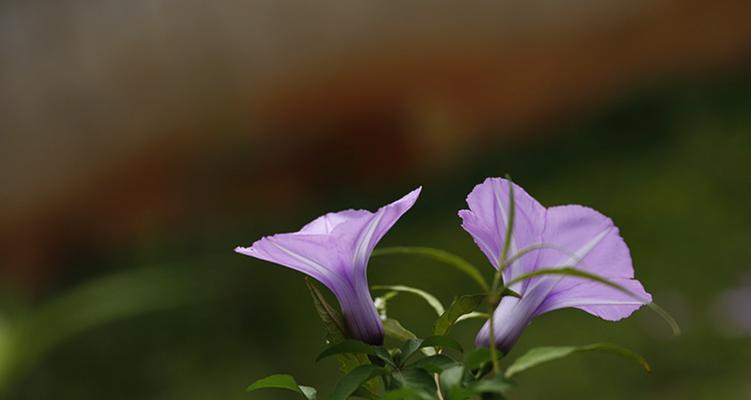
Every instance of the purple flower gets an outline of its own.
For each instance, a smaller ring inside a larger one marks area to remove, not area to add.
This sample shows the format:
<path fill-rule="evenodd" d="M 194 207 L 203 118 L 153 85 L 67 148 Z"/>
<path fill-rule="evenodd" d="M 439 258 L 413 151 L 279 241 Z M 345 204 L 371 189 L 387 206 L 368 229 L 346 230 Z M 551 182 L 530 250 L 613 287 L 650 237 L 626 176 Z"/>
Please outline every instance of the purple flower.
<path fill-rule="evenodd" d="M 510 244 L 509 257 L 530 246 L 545 244 L 545 248 L 529 252 L 506 267 L 502 275 L 505 283 L 521 275 L 538 269 L 571 266 L 600 276 L 631 291 L 634 296 L 594 281 L 571 276 L 543 275 L 514 284 L 511 288 L 520 294 L 521 298 L 503 297 L 494 314 L 494 343 L 502 352 L 508 352 L 533 318 L 549 311 L 570 307 L 577 308 L 606 320 L 613 321 L 623 319 L 651 300 L 651 296 L 634 277 L 630 253 L 617 228 L 609 218 L 590 208 L 574 205 L 545 208 L 520 187 L 514 184 L 515 216 Z M 476 186 L 466 199 L 470 209 L 458 211 L 463 221 L 462 227 L 469 233 L 494 267 L 498 268 L 506 231 L 509 209 L 509 181 L 499 178 L 488 178 L 481 184 Z M 485 323 L 476 338 L 476 345 L 480 347 L 489 345 L 489 323 Z"/>
<path fill-rule="evenodd" d="M 383 327 L 369 291 L 367 277 L 367 265 L 369 257 L 377 243 L 406 211 L 410 209 L 418 198 L 421 188 L 418 188 L 400 199 L 374 212 L 363 210 L 348 210 L 324 215 L 307 224 L 298 232 L 281 234 L 265 237 L 257 241 L 249 248 L 238 247 L 234 250 L 239 253 L 275 263 L 301 272 L 317 280 L 329 288 L 338 299 L 351 336 L 370 344 L 382 344 L 384 336 Z"/>

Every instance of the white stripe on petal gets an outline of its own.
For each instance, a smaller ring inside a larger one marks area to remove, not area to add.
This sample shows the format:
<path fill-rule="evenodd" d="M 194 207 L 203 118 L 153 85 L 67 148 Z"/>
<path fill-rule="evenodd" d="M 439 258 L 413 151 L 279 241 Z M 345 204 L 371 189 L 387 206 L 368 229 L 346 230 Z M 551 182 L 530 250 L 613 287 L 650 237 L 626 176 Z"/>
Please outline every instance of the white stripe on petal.
<path fill-rule="evenodd" d="M 368 256 L 367 251 L 377 227 L 385 212 L 378 212 L 368 225 L 360 236 L 357 243 L 353 259 L 353 265 L 357 267 L 365 266 Z"/>
<path fill-rule="evenodd" d="M 560 267 L 573 266 L 577 267 L 583 258 L 587 256 L 607 235 L 613 228 L 612 226 L 608 226 L 608 227 L 580 247 L 572 254 L 571 254 L 567 260 L 556 267 Z M 559 283 L 567 277 L 563 275 L 558 275 L 554 276 L 546 276 L 538 278 L 533 285 L 536 287 L 546 281 L 550 286 L 546 289 L 548 294 L 552 292 Z"/>
<path fill-rule="evenodd" d="M 647 303 L 647 301 L 641 301 L 636 299 L 630 300 L 611 300 L 592 298 L 571 298 L 573 299 L 568 299 L 564 302 L 555 302 L 556 309 L 563 308 L 583 306 L 592 305 L 599 305 L 603 306 L 610 305 L 641 305 Z"/>
<path fill-rule="evenodd" d="M 339 285 L 347 285 L 336 272 L 331 270 L 323 265 L 311 259 L 293 251 L 271 240 L 268 242 L 289 256 L 301 262 L 311 268 L 323 277 L 329 279 L 336 280 Z"/>
<path fill-rule="evenodd" d="M 562 266 L 572 265 L 576 265 L 592 251 L 605 237 L 613 228 L 611 225 L 582 246 L 574 252 L 566 262 Z"/>

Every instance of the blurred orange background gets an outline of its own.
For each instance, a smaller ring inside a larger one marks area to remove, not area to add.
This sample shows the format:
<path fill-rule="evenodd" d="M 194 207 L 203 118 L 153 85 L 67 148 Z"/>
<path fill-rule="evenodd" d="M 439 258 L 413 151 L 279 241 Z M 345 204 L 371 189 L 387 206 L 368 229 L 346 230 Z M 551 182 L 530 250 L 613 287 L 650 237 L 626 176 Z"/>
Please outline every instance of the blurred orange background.
<path fill-rule="evenodd" d="M 656 121 L 671 107 L 670 132 L 693 126 L 694 103 L 719 127 L 727 120 L 722 111 L 726 100 L 743 115 L 751 115 L 747 98 L 751 71 L 751 4 L 747 1 L 606 0 L 433 3 L 429 2 L 261 1 L 246 2 L 66 0 L 33 2 L 13 0 L 0 3 L 0 288 L 17 302 L 33 307 L 82 282 L 126 267 L 144 247 L 167 246 L 149 261 L 175 260 L 186 247 L 217 254 L 264 235 L 300 226 L 332 205 L 374 207 L 421 183 L 454 197 L 445 207 L 460 207 L 462 198 L 481 177 L 509 173 L 544 188 L 546 172 L 587 176 L 582 170 L 542 159 L 562 143 L 587 143 L 600 136 L 608 149 L 630 141 L 617 132 L 579 133 L 598 130 L 597 120 L 623 105 L 662 97 L 669 106 L 646 110 L 644 124 Z M 746 141 L 739 139 L 731 181 L 740 193 L 749 182 Z M 18 390 L 18 398 L 37 398 L 29 388 L 41 377 L 32 374 Z M 645 132 L 635 146 L 652 146 L 665 138 Z M 623 155 L 637 166 L 643 151 L 623 148 Z M 560 187 L 549 190 L 549 199 L 572 198 Z M 615 187 L 625 184 L 614 176 L 602 180 Z M 750 197 L 744 192 L 735 198 L 734 208 Z M 538 163 L 541 169 L 529 173 L 521 168 Z M 746 118 L 741 129 L 747 138 L 751 123 Z M 641 115 L 637 105 L 626 123 Z M 601 126 L 620 126 L 617 117 Z M 47 367 L 57 372 L 64 360 Z M 242 223 L 253 223 L 250 232 L 243 231 Z M 248 272 L 262 267 L 247 262 Z M 711 134 L 701 141 L 711 147 Z M 592 187 L 593 194 L 610 188 Z"/>

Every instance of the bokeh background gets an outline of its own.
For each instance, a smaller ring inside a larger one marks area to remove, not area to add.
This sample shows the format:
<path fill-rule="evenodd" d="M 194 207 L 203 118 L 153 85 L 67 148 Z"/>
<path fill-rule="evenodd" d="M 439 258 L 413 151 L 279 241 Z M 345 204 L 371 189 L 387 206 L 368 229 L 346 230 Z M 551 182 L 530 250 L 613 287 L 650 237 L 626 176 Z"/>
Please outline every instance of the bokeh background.
<path fill-rule="evenodd" d="M 638 277 L 683 326 L 684 336 L 672 337 L 668 328 L 647 310 L 619 323 L 607 323 L 578 311 L 564 310 L 542 316 L 526 331 L 512 356 L 534 346 L 614 341 L 642 353 L 654 366 L 650 376 L 622 360 L 590 354 L 574 357 L 522 374 L 512 399 L 751 399 L 751 3 L 745 1 L 656 0 L 457 2 L 266 1 L 80 0 L 37 1 L 7 0 L 0 3 L 0 397 L 10 399 L 294 399 L 285 392 L 244 394 L 245 385 L 270 373 L 287 372 L 327 393 L 336 379 L 334 360 L 313 365 L 324 339 L 300 274 L 232 253 L 235 245 L 247 245 L 262 235 L 295 230 L 323 212 L 353 207 L 374 209 L 423 184 L 423 197 L 380 244 L 440 246 L 485 267 L 487 263 L 455 217 L 468 192 L 486 177 L 508 174 L 546 205 L 584 203 L 614 218 L 631 248 Z M 447 304 L 455 294 L 474 292 L 473 283 L 451 268 L 412 257 L 373 258 L 369 272 L 371 284 L 406 284 L 429 290 Z M 430 332 L 432 309 L 405 295 L 394 300 L 390 313 L 420 335 Z M 454 335 L 469 345 L 480 324 L 476 320 L 457 327 Z"/>

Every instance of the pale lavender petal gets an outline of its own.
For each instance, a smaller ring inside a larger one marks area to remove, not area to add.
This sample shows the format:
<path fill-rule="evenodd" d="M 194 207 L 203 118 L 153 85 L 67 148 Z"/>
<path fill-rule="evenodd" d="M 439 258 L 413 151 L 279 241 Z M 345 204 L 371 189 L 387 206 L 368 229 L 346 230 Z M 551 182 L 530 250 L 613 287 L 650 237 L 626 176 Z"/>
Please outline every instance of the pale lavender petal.
<path fill-rule="evenodd" d="M 349 210 L 327 214 L 314 220 L 297 232 L 281 234 L 262 238 L 247 248 L 241 247 L 235 248 L 236 252 L 285 266 L 303 273 L 321 282 L 331 290 L 339 301 L 351 335 L 356 338 L 372 344 L 381 344 L 383 340 L 383 328 L 369 291 L 366 272 L 368 259 L 377 243 L 396 222 L 415 202 L 420 192 L 420 187 L 401 199 L 381 208 L 374 213 L 363 210 Z"/>
<path fill-rule="evenodd" d="M 630 291 L 630 295 L 620 290 L 600 283 L 588 280 L 583 280 L 578 284 L 563 290 L 554 289 L 536 311 L 535 316 L 550 311 L 563 308 L 577 308 L 606 320 L 615 321 L 625 318 L 645 304 L 652 301 L 652 296 L 646 292 L 640 282 L 634 279 L 616 278 L 611 278 L 610 281 Z"/>
<path fill-rule="evenodd" d="M 336 243 L 332 243 L 329 237 L 320 235 L 282 234 L 258 240 L 251 248 L 237 248 L 237 252 L 282 265 L 304 273 L 325 285 L 333 292 L 340 304 L 343 316 L 353 337 L 371 344 L 381 344 L 383 339 L 383 329 L 368 288 L 366 277 L 352 279 L 345 263 L 348 258 L 338 251 Z"/>
<path fill-rule="evenodd" d="M 314 278 L 322 283 L 335 293 L 339 287 L 349 284 L 347 266 L 343 264 L 346 256 L 332 244 L 332 238 L 327 235 L 313 235 L 294 233 L 286 233 L 265 237 L 255 242 L 252 246 L 247 248 L 239 247 L 235 249 L 236 252 L 291 268 Z"/>
<path fill-rule="evenodd" d="M 523 331 L 535 317 L 549 311 L 571 307 L 580 309 L 609 321 L 616 321 L 627 317 L 646 302 L 651 302 L 651 295 L 645 292 L 639 281 L 631 279 L 613 279 L 612 282 L 622 286 L 637 295 L 641 300 L 636 300 L 631 296 L 611 287 L 596 282 L 586 281 L 563 292 L 557 293 L 555 287 L 556 282 L 552 280 L 541 281 L 529 287 L 521 299 L 505 296 L 494 312 L 494 329 L 496 348 L 507 353 L 516 342 Z M 476 337 L 476 346 L 486 348 L 489 344 L 489 322 L 486 322 Z"/>
<path fill-rule="evenodd" d="M 499 305 L 493 313 L 495 343 L 496 347 L 506 354 L 516 342 L 523 331 L 529 324 L 536 315 L 536 311 L 540 304 L 544 301 L 549 289 L 541 285 L 533 287 L 529 287 L 521 299 L 509 296 L 503 297 Z M 489 346 L 490 328 L 489 330 L 489 321 L 484 324 L 476 338 L 475 343 L 477 347 L 485 347 Z"/>
<path fill-rule="evenodd" d="M 545 303 L 538 311 L 538 315 L 551 310 L 567 307 L 575 307 L 607 320 L 618 320 L 628 316 L 644 304 L 651 302 L 651 297 L 639 282 L 633 279 L 634 273 L 629 250 L 611 219 L 590 208 L 579 206 L 561 206 L 548 209 L 544 241 L 567 249 L 569 254 L 556 250 L 542 250 L 538 262 L 540 268 L 551 268 L 572 266 L 592 273 L 621 285 L 633 292 L 633 296 L 603 284 L 582 278 L 572 277 L 546 276 L 537 280 L 555 282 Z"/>
<path fill-rule="evenodd" d="M 572 266 L 592 272 L 605 277 L 614 278 L 633 278 L 634 273 L 629 250 L 611 219 L 590 208 L 576 205 L 550 207 L 547 212 L 543 241 L 567 250 L 568 252 L 552 249 L 541 251 L 538 262 L 540 268 L 546 268 Z"/>
<path fill-rule="evenodd" d="M 467 197 L 469 210 L 459 210 L 459 216 L 463 219 L 462 227 L 469 233 L 493 266 L 498 268 L 508 222 L 509 210 L 509 181 L 501 178 L 488 178 L 481 184 L 477 185 Z M 509 252 L 509 256 L 528 246 L 541 243 L 546 210 L 520 186 L 513 184 L 514 189 L 515 217 Z M 508 281 L 514 277 L 532 270 L 536 264 L 537 252 L 531 252 L 504 270 L 504 280 Z"/>
<path fill-rule="evenodd" d="M 346 288 L 344 292 L 340 291 L 335 293 L 340 305 L 343 316 L 351 336 L 369 344 L 379 345 L 383 344 L 384 334 L 384 329 L 380 318 L 369 290 L 367 280 L 357 280 L 352 287 Z"/>
<path fill-rule="evenodd" d="M 402 215 L 412 207 L 416 201 L 421 191 L 421 188 L 417 188 L 400 199 L 379 209 L 361 226 L 341 227 L 341 234 L 346 235 L 351 228 L 357 228 L 356 240 L 352 252 L 352 262 L 356 269 L 365 269 L 369 258 L 377 244 L 399 219 Z"/>
<path fill-rule="evenodd" d="M 604 319 L 613 321 L 627 317 L 644 304 L 651 302 L 651 296 L 635 279 L 629 250 L 612 221 L 596 211 L 586 207 L 573 205 L 545 209 L 521 189 L 515 186 L 515 192 L 523 195 L 514 197 L 517 208 L 511 254 L 527 246 L 539 244 L 547 246 L 532 257 L 528 256 L 504 274 L 504 282 L 522 274 L 543 268 L 575 267 L 598 275 L 626 288 L 630 294 L 600 283 L 581 278 L 546 275 L 527 280 L 525 285 L 517 286 L 522 299 L 504 298 L 494 312 L 494 344 L 503 351 L 508 351 L 531 320 L 538 315 L 552 310 L 569 307 L 577 308 Z M 505 180 L 489 179 L 476 187 L 467 199 L 471 209 L 460 211 L 464 229 L 468 231 L 493 265 L 497 268 L 506 218 L 501 211 L 509 210 L 500 193 L 508 185 Z M 485 323 L 475 340 L 478 346 L 489 345 L 489 324 Z"/>
<path fill-rule="evenodd" d="M 345 222 L 351 222 L 360 218 L 366 218 L 373 215 L 372 212 L 365 210 L 346 210 L 338 212 L 326 214 L 314 220 L 303 227 L 298 233 L 317 234 L 330 234 L 335 227 Z"/>

